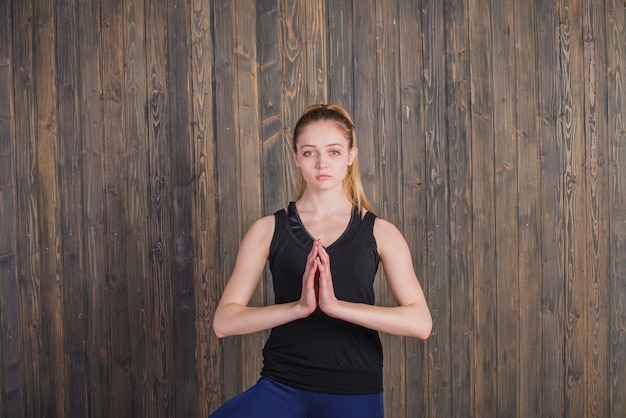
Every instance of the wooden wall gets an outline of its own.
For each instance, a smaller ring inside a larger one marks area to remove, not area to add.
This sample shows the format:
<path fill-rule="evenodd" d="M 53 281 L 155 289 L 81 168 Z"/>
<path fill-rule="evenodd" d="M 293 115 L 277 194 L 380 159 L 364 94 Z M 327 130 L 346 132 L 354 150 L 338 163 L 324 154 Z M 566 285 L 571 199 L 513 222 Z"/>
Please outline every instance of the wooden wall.
<path fill-rule="evenodd" d="M 218 340 L 211 331 L 212 314 L 235 259 L 239 241 L 252 220 L 283 207 L 293 197 L 294 169 L 290 154 L 290 132 L 303 107 L 314 102 L 340 102 L 354 115 L 365 184 L 379 214 L 397 225 L 407 238 L 434 317 L 433 334 L 426 342 L 384 335 L 386 417 L 618 417 L 626 415 L 626 97 L 622 74 L 626 64 L 625 5 L 618 0 L 391 0 L 0 0 L 0 417 L 203 417 L 258 379 L 264 334 Z M 273 300 L 268 274 L 252 301 L 258 305 Z M 377 290 L 380 303 L 394 303 L 379 276 Z"/>

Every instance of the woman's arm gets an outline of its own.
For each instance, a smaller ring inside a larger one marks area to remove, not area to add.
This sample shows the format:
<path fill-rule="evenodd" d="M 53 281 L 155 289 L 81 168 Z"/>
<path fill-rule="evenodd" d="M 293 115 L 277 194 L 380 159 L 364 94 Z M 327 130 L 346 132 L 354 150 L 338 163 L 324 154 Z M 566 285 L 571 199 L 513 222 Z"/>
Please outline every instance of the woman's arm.
<path fill-rule="evenodd" d="M 320 260 L 320 308 L 330 316 L 334 317 L 372 329 L 383 332 L 397 335 L 414 337 L 425 339 L 429 336 L 432 328 L 432 318 L 423 292 L 415 273 L 409 248 L 404 238 L 398 229 L 392 224 L 379 218 L 375 220 L 374 233 L 386 279 L 398 306 L 394 307 L 385 307 L 354 303 L 337 300 L 332 291 L 332 277 L 330 277 L 330 262 L 327 254 L 322 253 Z"/>
<path fill-rule="evenodd" d="M 248 306 L 249 301 L 259 282 L 269 254 L 269 249 L 273 235 L 275 222 L 273 216 L 268 216 L 260 219 L 251 226 L 241 243 L 233 271 L 224 290 L 213 319 L 213 327 L 215 334 L 219 337 L 247 334 L 265 330 L 305 317 L 315 310 L 316 306 L 314 284 L 314 277 L 315 271 L 310 271 L 314 260 L 310 254 L 303 280 L 303 296 L 300 301 L 290 303 L 257 307 Z"/>

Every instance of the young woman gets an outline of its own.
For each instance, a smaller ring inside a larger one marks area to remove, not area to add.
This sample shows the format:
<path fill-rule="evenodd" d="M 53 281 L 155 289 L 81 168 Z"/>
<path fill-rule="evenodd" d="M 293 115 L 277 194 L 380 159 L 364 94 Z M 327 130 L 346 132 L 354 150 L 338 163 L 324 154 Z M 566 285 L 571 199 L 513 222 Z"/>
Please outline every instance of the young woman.
<path fill-rule="evenodd" d="M 211 417 L 349 418 L 383 417 L 382 350 L 378 332 L 425 339 L 430 335 L 432 320 L 423 292 L 415 273 L 408 245 L 398 229 L 390 223 L 375 216 L 363 191 L 359 173 L 354 126 L 347 112 L 340 105 L 314 105 L 307 108 L 296 124 L 293 137 L 293 155 L 300 174 L 296 201 L 271 216 L 261 218 L 252 225 L 242 241 L 234 269 L 216 310 L 213 325 L 217 337 L 246 334 L 272 329 L 263 351 L 264 362 L 260 380 L 254 386 L 223 405 Z M 262 307 L 247 306 L 268 261 L 272 275 L 276 304 Z M 397 302 L 397 307 L 375 306 L 373 284 L 380 261 L 387 282 Z"/>

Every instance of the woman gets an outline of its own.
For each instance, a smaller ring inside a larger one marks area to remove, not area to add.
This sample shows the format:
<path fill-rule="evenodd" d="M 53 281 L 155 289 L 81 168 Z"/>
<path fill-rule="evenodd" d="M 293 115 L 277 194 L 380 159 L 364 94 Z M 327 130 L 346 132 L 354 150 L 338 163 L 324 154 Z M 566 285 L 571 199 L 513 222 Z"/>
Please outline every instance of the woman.
<path fill-rule="evenodd" d="M 261 218 L 252 225 L 242 241 L 233 271 L 216 310 L 213 325 L 217 337 L 246 334 L 272 329 L 263 351 L 264 363 L 258 384 L 223 405 L 210 417 L 278 417 L 285 418 L 382 417 L 382 350 L 378 332 L 425 339 L 430 335 L 432 320 L 423 292 L 415 274 L 408 245 L 398 229 L 390 223 L 375 216 L 363 191 L 358 165 L 354 126 L 347 112 L 340 105 L 314 105 L 307 108 L 296 124 L 293 137 L 293 154 L 300 178 L 296 201 L 273 215 Z M 260 307 L 247 306 L 268 260 L 274 285 L 275 305 Z M 374 306 L 373 284 L 379 261 L 383 266 L 386 280 L 397 302 L 395 307 Z"/>

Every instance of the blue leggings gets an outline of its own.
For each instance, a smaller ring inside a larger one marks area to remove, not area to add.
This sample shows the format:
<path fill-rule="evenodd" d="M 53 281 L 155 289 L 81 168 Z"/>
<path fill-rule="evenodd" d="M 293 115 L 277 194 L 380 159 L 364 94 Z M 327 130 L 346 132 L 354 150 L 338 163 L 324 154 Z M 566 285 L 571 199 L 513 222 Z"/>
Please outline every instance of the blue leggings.
<path fill-rule="evenodd" d="M 261 377 L 254 386 L 227 402 L 212 414 L 208 418 L 353 418 L 382 418 L 384 414 L 382 393 L 359 395 L 351 395 L 329 394 L 298 389 L 275 381 L 266 377 Z"/>

